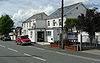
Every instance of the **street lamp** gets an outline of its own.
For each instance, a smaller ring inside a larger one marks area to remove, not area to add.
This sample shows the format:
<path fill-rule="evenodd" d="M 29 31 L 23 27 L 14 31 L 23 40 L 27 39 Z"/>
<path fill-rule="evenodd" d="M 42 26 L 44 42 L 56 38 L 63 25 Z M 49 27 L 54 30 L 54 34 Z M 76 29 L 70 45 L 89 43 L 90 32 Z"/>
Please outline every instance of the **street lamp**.
<path fill-rule="evenodd" d="M 62 48 L 64 48 L 63 37 L 63 31 L 64 33 L 63 28 L 63 14 L 64 10 L 63 6 L 64 4 L 64 0 L 62 0 L 62 6 L 61 10 L 62 8 L 61 15 L 62 25 L 62 29 L 61 40 L 61 44 Z"/>

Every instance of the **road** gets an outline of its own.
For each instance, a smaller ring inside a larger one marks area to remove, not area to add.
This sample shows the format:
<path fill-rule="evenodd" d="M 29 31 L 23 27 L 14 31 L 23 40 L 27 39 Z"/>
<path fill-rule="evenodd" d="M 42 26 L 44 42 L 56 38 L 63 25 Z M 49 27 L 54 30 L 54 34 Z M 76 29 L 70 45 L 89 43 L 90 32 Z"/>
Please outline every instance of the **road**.
<path fill-rule="evenodd" d="M 60 52 L 46 49 L 33 46 L 34 45 L 30 45 L 24 46 L 16 45 L 15 41 L 0 41 L 0 63 L 100 63 L 100 60 L 98 59 L 91 58 L 79 56 L 65 53 Z"/>

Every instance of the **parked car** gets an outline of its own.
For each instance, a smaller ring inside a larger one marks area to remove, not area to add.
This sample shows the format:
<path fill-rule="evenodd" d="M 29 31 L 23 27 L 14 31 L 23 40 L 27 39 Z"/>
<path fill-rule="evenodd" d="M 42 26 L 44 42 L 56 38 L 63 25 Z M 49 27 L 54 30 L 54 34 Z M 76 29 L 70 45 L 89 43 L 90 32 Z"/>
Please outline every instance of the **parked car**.
<path fill-rule="evenodd" d="M 11 37 L 8 35 L 3 35 L 0 39 L 4 41 L 9 40 L 11 40 Z"/>
<path fill-rule="evenodd" d="M 31 44 L 31 40 L 28 38 L 29 37 L 25 35 L 21 36 L 23 35 L 19 36 L 16 38 L 16 41 L 17 45 L 22 45 L 27 44 Z"/>
<path fill-rule="evenodd" d="M 0 41 L 2 39 L 3 35 L 1 33 L 0 36 Z"/>

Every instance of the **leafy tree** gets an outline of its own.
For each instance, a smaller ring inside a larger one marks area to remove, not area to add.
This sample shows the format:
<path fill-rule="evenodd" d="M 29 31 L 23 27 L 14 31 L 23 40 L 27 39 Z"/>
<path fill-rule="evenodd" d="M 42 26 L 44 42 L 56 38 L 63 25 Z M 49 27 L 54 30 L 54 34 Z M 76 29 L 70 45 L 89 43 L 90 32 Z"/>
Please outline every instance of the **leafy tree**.
<path fill-rule="evenodd" d="M 100 13 L 99 13 L 94 9 L 87 9 L 86 14 L 87 15 L 82 14 L 79 16 L 78 17 L 77 23 L 76 21 L 77 26 L 76 26 L 78 30 L 84 31 L 88 33 L 89 35 L 90 40 L 90 44 L 92 44 L 93 39 L 95 39 L 95 32 L 100 32 Z"/>
<path fill-rule="evenodd" d="M 72 28 L 76 26 L 76 24 L 77 18 L 68 18 L 65 22 L 65 26 L 64 27 L 66 32 L 70 29 L 72 32 Z"/>
<path fill-rule="evenodd" d="M 4 34 L 9 34 L 12 30 L 14 24 L 13 20 L 8 16 L 10 15 L 5 15 L 1 17 L 0 20 L 0 33 L 6 35 Z"/>

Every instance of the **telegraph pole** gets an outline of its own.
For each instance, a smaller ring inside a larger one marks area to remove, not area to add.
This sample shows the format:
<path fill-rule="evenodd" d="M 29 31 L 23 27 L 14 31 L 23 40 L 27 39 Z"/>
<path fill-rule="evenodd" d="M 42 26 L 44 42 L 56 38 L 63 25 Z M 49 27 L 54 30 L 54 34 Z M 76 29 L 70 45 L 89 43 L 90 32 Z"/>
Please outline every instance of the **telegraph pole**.
<path fill-rule="evenodd" d="M 64 48 L 63 37 L 63 31 L 64 33 L 63 28 L 63 19 L 64 7 L 63 9 L 64 4 L 64 0 L 62 0 L 62 6 L 61 10 L 62 8 L 61 15 L 62 24 L 62 28 L 61 31 L 62 29 L 61 40 L 61 44 L 62 48 Z"/>

